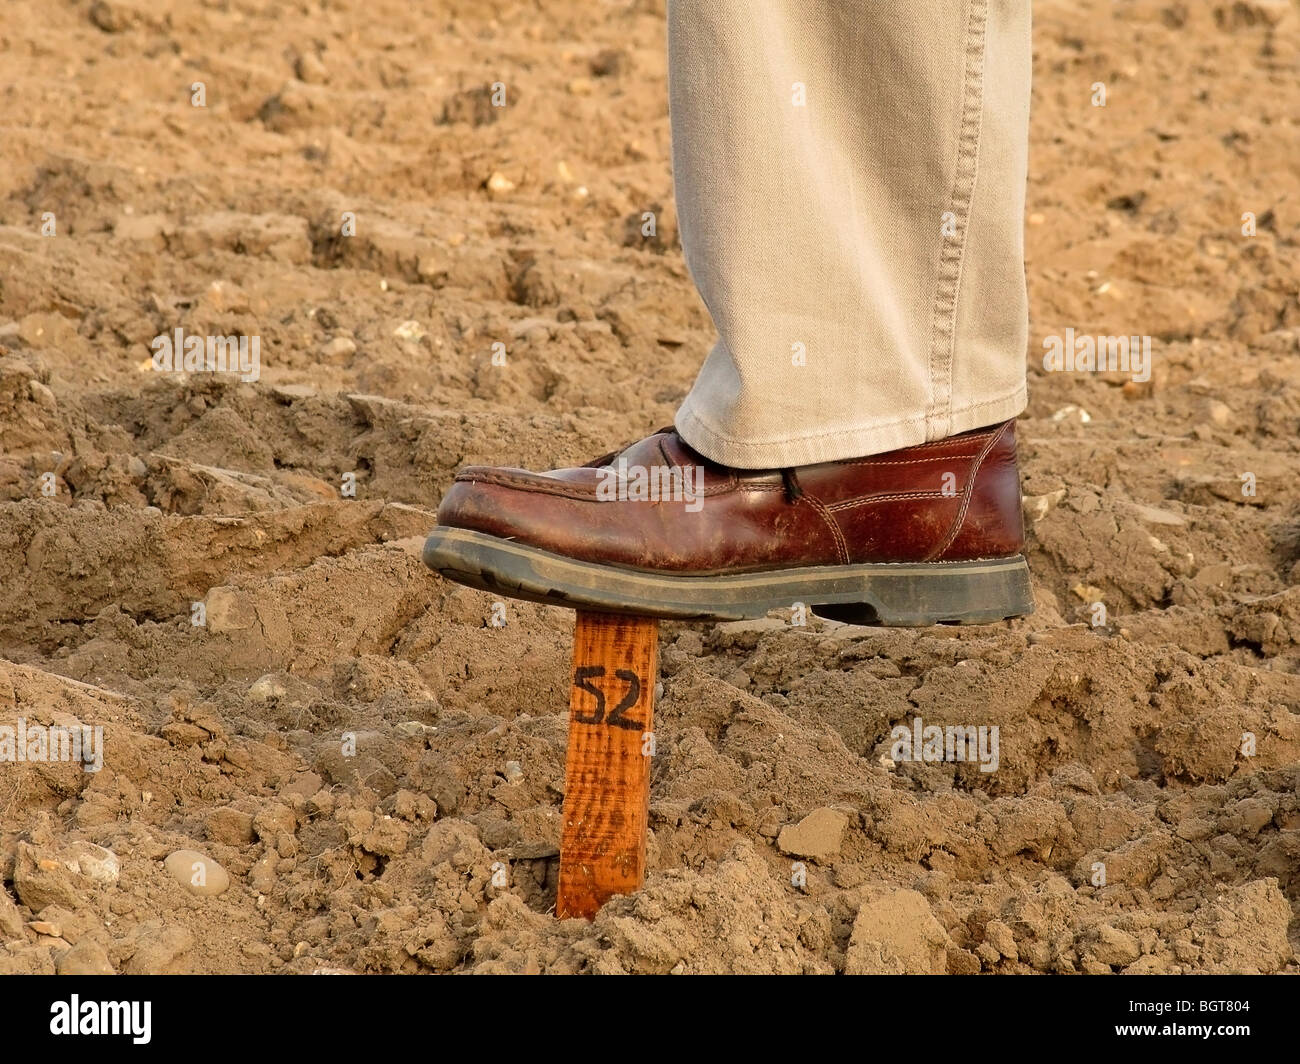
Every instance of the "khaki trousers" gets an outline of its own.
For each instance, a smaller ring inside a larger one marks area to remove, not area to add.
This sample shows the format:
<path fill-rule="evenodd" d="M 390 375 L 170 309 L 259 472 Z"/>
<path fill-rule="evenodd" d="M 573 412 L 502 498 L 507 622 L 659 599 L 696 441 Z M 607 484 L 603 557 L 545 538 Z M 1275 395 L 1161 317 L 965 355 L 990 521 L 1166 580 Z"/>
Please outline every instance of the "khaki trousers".
<path fill-rule="evenodd" d="M 681 437 L 709 459 L 741 468 L 787 467 L 885 452 L 1006 420 L 1024 409 L 1027 304 L 1022 253 L 1031 63 L 1030 0 L 669 0 L 669 76 L 676 197 L 685 258 L 720 336 L 675 419 Z"/>

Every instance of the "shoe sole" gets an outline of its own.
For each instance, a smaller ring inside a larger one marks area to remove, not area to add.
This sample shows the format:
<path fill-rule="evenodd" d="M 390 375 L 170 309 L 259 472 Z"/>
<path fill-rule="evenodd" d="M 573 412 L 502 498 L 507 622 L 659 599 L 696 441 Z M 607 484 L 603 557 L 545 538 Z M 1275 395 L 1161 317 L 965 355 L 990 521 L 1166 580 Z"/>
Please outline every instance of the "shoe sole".
<path fill-rule="evenodd" d="M 983 624 L 1028 614 L 1034 610 L 1028 568 L 1023 556 L 978 561 L 811 566 L 742 574 L 677 576 L 626 569 L 568 558 L 513 541 L 469 530 L 438 525 L 426 541 L 422 555 L 426 566 L 448 578 L 481 590 L 550 605 L 667 619 L 727 621 L 762 617 L 770 611 L 802 603 L 818 616 L 858 625 L 911 627 L 938 624 Z"/>

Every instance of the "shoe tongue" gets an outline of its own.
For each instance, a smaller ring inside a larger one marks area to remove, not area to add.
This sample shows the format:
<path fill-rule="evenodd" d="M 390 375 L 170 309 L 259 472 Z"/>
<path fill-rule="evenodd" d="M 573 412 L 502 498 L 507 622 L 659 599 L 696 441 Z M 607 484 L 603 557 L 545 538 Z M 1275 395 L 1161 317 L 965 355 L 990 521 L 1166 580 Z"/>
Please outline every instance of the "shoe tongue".
<path fill-rule="evenodd" d="M 586 468 L 601 468 L 611 465 L 621 457 L 625 457 L 630 464 L 642 464 L 648 466 L 662 465 L 663 456 L 659 449 L 659 437 L 666 436 L 664 443 L 668 454 L 675 457 L 675 451 L 694 457 L 694 453 L 677 436 L 673 425 L 657 430 L 649 436 L 624 445 L 618 449 L 585 463 Z"/>
<path fill-rule="evenodd" d="M 680 437 L 674 428 L 670 428 L 662 431 L 664 435 L 662 442 L 664 452 L 675 465 L 706 465 L 709 461 L 693 449 Z"/>

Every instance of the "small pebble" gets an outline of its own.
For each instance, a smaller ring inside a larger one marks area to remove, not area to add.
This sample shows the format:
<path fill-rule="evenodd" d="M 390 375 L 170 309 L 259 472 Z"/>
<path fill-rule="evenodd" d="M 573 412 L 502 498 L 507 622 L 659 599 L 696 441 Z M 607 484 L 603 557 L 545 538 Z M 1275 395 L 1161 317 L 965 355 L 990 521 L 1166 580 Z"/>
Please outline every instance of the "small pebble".
<path fill-rule="evenodd" d="M 110 886 L 118 882 L 120 876 L 121 860 L 113 851 L 86 841 L 78 841 L 73 843 L 66 863 L 94 882 Z"/>
<path fill-rule="evenodd" d="M 322 347 L 322 352 L 327 358 L 334 359 L 346 358 L 354 354 L 357 348 L 355 342 L 348 337 L 336 336 Z"/>
<path fill-rule="evenodd" d="M 164 868 L 180 883 L 192 893 L 199 896 L 214 896 L 223 893 L 230 884 L 229 876 L 225 869 L 212 858 L 193 850 L 177 850 L 164 860 Z"/>
<path fill-rule="evenodd" d="M 58 957 L 56 964 L 56 970 L 59 975 L 114 975 L 115 971 L 103 947 L 91 939 L 82 939 Z"/>

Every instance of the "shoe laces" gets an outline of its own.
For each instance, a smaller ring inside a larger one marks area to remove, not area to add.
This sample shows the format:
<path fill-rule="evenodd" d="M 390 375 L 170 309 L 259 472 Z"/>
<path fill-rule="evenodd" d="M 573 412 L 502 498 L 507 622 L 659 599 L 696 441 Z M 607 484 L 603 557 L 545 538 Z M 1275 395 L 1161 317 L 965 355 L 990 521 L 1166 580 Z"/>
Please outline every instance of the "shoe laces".
<path fill-rule="evenodd" d="M 780 470 L 785 490 L 785 495 L 788 502 L 792 504 L 804 495 L 804 491 L 797 479 L 794 469 L 790 468 L 784 468 Z"/>

